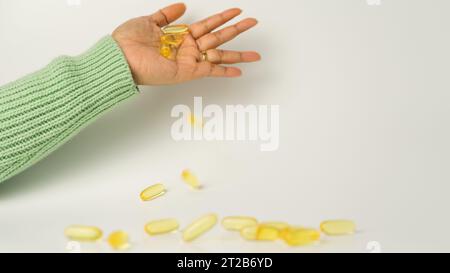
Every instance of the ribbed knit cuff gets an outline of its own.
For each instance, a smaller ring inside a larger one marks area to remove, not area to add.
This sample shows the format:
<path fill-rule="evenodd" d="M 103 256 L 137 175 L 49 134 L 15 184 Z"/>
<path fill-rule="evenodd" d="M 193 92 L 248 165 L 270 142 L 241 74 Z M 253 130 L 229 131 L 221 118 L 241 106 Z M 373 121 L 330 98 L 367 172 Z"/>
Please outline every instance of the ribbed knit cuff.
<path fill-rule="evenodd" d="M 81 130 L 106 110 L 137 93 L 137 88 L 134 82 L 127 62 L 120 48 L 111 36 L 107 36 L 85 53 L 76 57 L 63 56 L 56 59 L 43 69 L 19 80 L 0 88 L 0 182 L 27 168 L 54 150 Z"/>

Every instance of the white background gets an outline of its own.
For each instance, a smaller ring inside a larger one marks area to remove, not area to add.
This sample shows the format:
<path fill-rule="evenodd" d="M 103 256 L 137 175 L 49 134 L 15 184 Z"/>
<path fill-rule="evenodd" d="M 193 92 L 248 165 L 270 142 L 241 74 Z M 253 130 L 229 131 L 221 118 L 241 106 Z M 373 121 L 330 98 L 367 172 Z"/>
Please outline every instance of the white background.
<path fill-rule="evenodd" d="M 449 220 L 450 160 L 449 25 L 448 13 L 450 2 L 445 0 L 383 0 L 381 6 L 370 6 L 363 0 L 304 0 L 258 1 L 254 0 L 222 1 L 188 0 L 188 13 L 180 22 L 189 23 L 226 8 L 237 6 L 244 10 L 244 15 L 259 18 L 258 27 L 229 44 L 227 48 L 260 51 L 264 59 L 259 64 L 243 65 L 244 77 L 235 80 L 211 79 L 170 87 L 142 87 L 142 93 L 113 110 L 46 159 L 0 186 L 0 251 L 65 252 L 67 240 L 63 236 L 63 229 L 70 224 L 98 225 L 107 233 L 119 229 L 128 231 L 134 243 L 130 251 L 161 252 L 368 252 L 367 243 L 377 240 L 382 251 L 450 251 Z M 41 67 L 60 54 L 76 55 L 82 52 L 127 19 L 151 13 L 171 1 L 129 0 L 81 0 L 81 6 L 68 6 L 65 0 L 0 0 L 0 84 L 4 84 Z M 175 142 L 170 135 L 172 106 L 179 104 L 192 104 L 194 96 L 202 96 L 205 104 L 233 104 L 280 105 L 280 149 L 275 152 L 261 152 L 257 142 Z M 181 242 L 179 233 L 150 239 L 142 230 L 148 220 L 170 217 L 177 217 L 183 226 L 208 211 L 222 215 L 252 215 L 261 220 L 281 220 L 297 225 L 317 226 L 322 219 L 347 218 L 357 221 L 359 232 L 351 237 L 325 238 L 320 245 L 301 248 L 290 248 L 281 243 L 249 243 L 219 227 L 190 244 Z M 142 188 L 160 181 L 169 188 L 165 197 L 143 204 L 138 197 Z M 180 180 L 179 175 L 183 168 L 193 169 L 205 184 L 204 190 L 192 193 Z M 111 251 L 105 243 L 82 245 L 83 251 Z"/>

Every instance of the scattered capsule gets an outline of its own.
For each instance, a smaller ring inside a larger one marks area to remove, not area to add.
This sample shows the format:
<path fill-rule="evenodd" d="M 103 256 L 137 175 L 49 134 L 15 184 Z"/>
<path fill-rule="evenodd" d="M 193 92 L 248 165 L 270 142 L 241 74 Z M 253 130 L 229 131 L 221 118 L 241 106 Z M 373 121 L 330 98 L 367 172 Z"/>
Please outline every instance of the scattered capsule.
<path fill-rule="evenodd" d="M 145 201 L 149 201 L 154 199 L 164 194 L 166 190 L 165 189 L 164 185 L 160 184 L 156 184 L 154 185 L 149 187 L 143 190 L 140 195 L 141 200 Z"/>
<path fill-rule="evenodd" d="M 247 240 L 256 240 L 257 236 L 258 226 L 248 226 L 250 227 L 246 227 L 240 230 L 240 236 Z"/>
<path fill-rule="evenodd" d="M 222 226 L 226 229 L 228 230 L 239 231 L 247 227 L 256 226 L 258 222 L 255 218 L 251 217 L 241 216 L 229 216 L 231 217 L 227 217 L 223 218 L 222 222 Z"/>
<path fill-rule="evenodd" d="M 330 235 L 347 235 L 352 234 L 355 232 L 356 226 L 354 222 L 349 220 L 328 220 L 330 221 L 325 221 L 320 224 L 320 228 L 325 234 Z"/>
<path fill-rule="evenodd" d="M 280 233 L 280 236 L 288 245 L 293 246 L 300 246 L 307 245 L 311 244 L 320 240 L 320 233 L 318 230 L 307 228 L 287 228 Z"/>
<path fill-rule="evenodd" d="M 275 228 L 270 226 L 262 225 L 258 225 L 256 226 L 251 226 L 243 228 L 240 232 L 241 236 L 245 239 L 249 240 L 266 241 L 273 241 L 278 239 L 279 237 L 280 232 Z"/>
<path fill-rule="evenodd" d="M 188 117 L 188 121 L 189 125 L 191 125 L 193 127 L 203 127 L 203 123 L 201 118 L 197 118 L 195 115 L 191 114 Z"/>
<path fill-rule="evenodd" d="M 210 230 L 214 225 L 216 225 L 218 218 L 216 214 L 208 214 L 198 219 L 189 225 L 183 232 L 183 240 L 188 242 L 193 240 Z"/>
<path fill-rule="evenodd" d="M 184 182 L 194 189 L 200 189 L 201 187 L 201 185 L 197 177 L 189 170 L 184 170 L 181 175 Z"/>
<path fill-rule="evenodd" d="M 256 240 L 269 241 L 277 240 L 279 237 L 279 230 L 273 227 L 267 225 L 261 224 L 263 225 L 259 225 L 258 228 L 256 236 Z"/>
<path fill-rule="evenodd" d="M 74 225 L 67 227 L 64 232 L 66 237 L 70 239 L 70 240 L 79 241 L 95 241 L 99 240 L 102 236 L 103 234 L 101 230 L 101 229 L 91 226 Z"/>
<path fill-rule="evenodd" d="M 163 220 L 152 221 L 146 224 L 145 227 L 145 231 L 150 235 L 155 235 L 167 233 L 177 230 L 179 228 L 179 224 L 177 220 L 175 219 L 161 219 Z"/>
<path fill-rule="evenodd" d="M 120 250 L 124 250 L 129 248 L 130 247 L 129 238 L 128 234 L 126 232 L 122 231 L 116 231 L 112 233 L 111 233 L 108 238 L 108 242 L 113 249 Z"/>
<path fill-rule="evenodd" d="M 279 231 L 281 231 L 285 229 L 290 227 L 290 225 L 286 223 L 282 222 L 276 222 L 273 221 L 269 222 L 264 222 L 260 224 L 262 225 L 274 228 L 278 230 Z"/>

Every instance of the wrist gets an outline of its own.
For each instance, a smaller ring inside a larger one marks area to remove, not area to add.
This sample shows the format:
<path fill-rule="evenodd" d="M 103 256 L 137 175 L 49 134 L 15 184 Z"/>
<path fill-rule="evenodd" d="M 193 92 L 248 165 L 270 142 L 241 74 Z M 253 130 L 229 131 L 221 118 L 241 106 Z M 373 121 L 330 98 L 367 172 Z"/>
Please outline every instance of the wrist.
<path fill-rule="evenodd" d="M 130 71 L 130 73 L 135 84 L 138 85 L 142 84 L 142 82 L 137 72 L 136 65 L 132 62 L 131 53 L 126 49 L 130 47 L 128 45 L 127 47 L 127 42 L 114 32 L 111 36 L 121 51 L 128 66 Z"/>

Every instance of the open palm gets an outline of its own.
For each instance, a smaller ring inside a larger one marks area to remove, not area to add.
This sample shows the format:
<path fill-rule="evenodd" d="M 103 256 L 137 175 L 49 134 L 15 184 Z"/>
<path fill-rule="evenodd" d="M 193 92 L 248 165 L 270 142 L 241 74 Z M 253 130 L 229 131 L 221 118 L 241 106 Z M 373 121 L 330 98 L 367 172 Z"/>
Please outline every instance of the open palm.
<path fill-rule="evenodd" d="M 161 56 L 159 52 L 160 44 L 160 38 L 162 34 L 161 27 L 171 23 L 183 15 L 186 9 L 184 4 L 180 3 L 172 5 L 160 10 L 154 14 L 133 19 L 118 27 L 113 33 L 113 37 L 122 49 L 130 66 L 136 85 L 160 85 L 180 83 L 205 77 L 236 77 L 241 75 L 240 68 L 226 66 L 222 64 L 234 64 L 244 62 L 252 62 L 260 60 L 259 54 L 255 52 L 249 52 L 222 50 L 217 48 L 223 44 L 233 39 L 241 33 L 251 28 L 257 24 L 256 19 L 248 18 L 232 26 L 227 27 L 213 33 L 213 31 L 240 14 L 241 10 L 236 8 L 225 11 L 190 25 L 190 31 L 178 51 L 176 60 L 172 61 Z M 207 53 L 207 60 L 202 60 L 202 52 Z"/>

